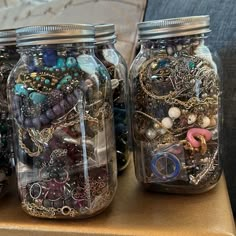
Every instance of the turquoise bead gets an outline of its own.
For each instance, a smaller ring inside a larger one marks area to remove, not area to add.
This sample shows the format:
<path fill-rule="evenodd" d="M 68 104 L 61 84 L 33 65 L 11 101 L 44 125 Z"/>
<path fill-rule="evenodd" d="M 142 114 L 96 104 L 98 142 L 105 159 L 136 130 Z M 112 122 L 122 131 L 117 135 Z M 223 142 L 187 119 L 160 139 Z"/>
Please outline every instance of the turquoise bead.
<path fill-rule="evenodd" d="M 68 82 L 72 80 L 72 76 L 68 75 L 67 75 L 62 78 L 57 86 L 57 89 L 60 89 L 63 84 L 67 84 Z"/>
<path fill-rule="evenodd" d="M 51 83 L 49 79 L 47 79 L 43 82 L 47 85 L 49 85 Z"/>
<path fill-rule="evenodd" d="M 40 81 L 42 79 L 38 76 L 35 77 L 36 81 Z"/>
<path fill-rule="evenodd" d="M 65 59 L 63 58 L 58 58 L 57 61 L 57 68 L 61 68 L 66 66 Z"/>
<path fill-rule="evenodd" d="M 16 84 L 15 87 L 15 94 L 19 95 L 23 95 L 28 96 L 28 92 L 27 89 L 24 88 L 24 84 Z"/>
<path fill-rule="evenodd" d="M 34 104 L 39 104 L 45 101 L 47 97 L 47 96 L 36 92 L 32 92 L 29 97 L 30 97 L 31 101 L 32 100 Z"/>
<path fill-rule="evenodd" d="M 68 57 L 66 61 L 66 66 L 69 68 L 75 67 L 77 64 L 77 62 L 75 58 L 73 57 Z"/>
<path fill-rule="evenodd" d="M 76 71 L 74 74 L 74 76 L 78 76 L 79 75 Z"/>

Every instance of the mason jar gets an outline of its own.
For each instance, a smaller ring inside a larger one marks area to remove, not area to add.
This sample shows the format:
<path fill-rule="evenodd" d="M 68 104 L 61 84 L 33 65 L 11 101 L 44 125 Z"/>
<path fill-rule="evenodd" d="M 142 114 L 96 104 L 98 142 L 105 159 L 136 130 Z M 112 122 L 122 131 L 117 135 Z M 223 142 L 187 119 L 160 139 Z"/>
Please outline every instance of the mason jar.
<path fill-rule="evenodd" d="M 220 90 L 219 73 L 213 55 L 206 44 L 209 31 L 209 16 L 195 16 L 189 17 L 143 22 L 138 24 L 140 46 L 140 51 L 134 60 L 130 72 L 131 119 L 136 176 L 139 182 L 149 190 L 174 193 L 201 193 L 213 188 L 217 183 L 220 177 L 222 168 L 219 157 L 220 152 L 218 139 L 219 135 L 218 128 L 221 123 L 219 112 Z"/>
<path fill-rule="evenodd" d="M 10 72 L 18 60 L 19 56 L 16 50 L 16 36 L 15 29 L 9 29 L 5 30 L 1 30 L 0 33 L 0 197 L 7 191 L 8 187 L 8 179 L 11 174 L 12 170 L 13 151 L 12 138 L 12 126 L 8 108 L 7 95 L 6 89 L 7 87 L 7 79 Z"/>
<path fill-rule="evenodd" d="M 123 57 L 117 50 L 115 46 L 116 41 L 115 28 L 114 24 L 100 24 L 95 26 L 95 33 L 96 43 L 95 54 L 100 61 L 104 64 L 108 71 L 111 78 L 112 87 L 113 93 L 113 104 L 115 127 L 116 143 L 117 165 L 119 174 L 128 166 L 130 159 L 129 149 L 128 142 L 128 133 L 127 114 L 126 97 L 127 94 L 125 89 L 127 85 L 128 71 L 126 63 Z"/>
<path fill-rule="evenodd" d="M 14 144 L 17 160 L 17 174 L 18 186 L 22 207 L 29 215 L 46 218 L 86 218 L 97 214 L 105 209 L 111 202 L 115 193 L 117 184 L 117 173 L 113 116 L 112 93 L 110 77 L 106 69 L 94 56 L 95 31 L 92 25 L 63 25 L 30 26 L 17 29 L 17 43 L 21 57 L 9 78 L 8 90 L 11 108 L 14 118 L 15 139 Z"/>

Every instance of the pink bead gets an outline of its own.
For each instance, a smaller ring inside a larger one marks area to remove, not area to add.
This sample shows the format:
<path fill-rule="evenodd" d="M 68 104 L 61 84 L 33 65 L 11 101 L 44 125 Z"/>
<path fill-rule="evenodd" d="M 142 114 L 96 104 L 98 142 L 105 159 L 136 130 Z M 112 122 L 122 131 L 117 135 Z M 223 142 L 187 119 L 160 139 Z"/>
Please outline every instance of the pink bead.
<path fill-rule="evenodd" d="M 200 128 L 191 128 L 193 129 L 189 129 L 187 133 L 187 139 L 194 148 L 197 148 L 201 146 L 201 143 L 197 140 L 194 138 L 200 135 L 203 136 L 204 136 L 205 140 L 208 141 L 212 138 L 212 134 L 209 130 Z"/>

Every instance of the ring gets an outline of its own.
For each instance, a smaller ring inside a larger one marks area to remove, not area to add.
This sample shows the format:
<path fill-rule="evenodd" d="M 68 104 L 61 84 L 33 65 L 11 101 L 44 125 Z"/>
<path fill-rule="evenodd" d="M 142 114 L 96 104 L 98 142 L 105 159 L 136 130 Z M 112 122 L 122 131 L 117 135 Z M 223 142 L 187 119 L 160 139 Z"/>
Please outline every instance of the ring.
<path fill-rule="evenodd" d="M 151 162 L 151 169 L 154 175 L 164 181 L 168 181 L 172 179 L 177 177 L 179 175 L 181 167 L 181 164 L 179 160 L 174 154 L 167 152 L 158 152 L 153 158 Z M 165 163 L 162 162 L 164 161 Z M 164 172 L 165 170 L 165 174 Z"/>
<path fill-rule="evenodd" d="M 68 216 L 71 212 L 71 208 L 69 206 L 65 206 L 61 208 L 61 211 L 63 215 Z"/>
<path fill-rule="evenodd" d="M 42 188 L 40 184 L 39 183 L 36 183 L 32 184 L 29 190 L 30 197 L 35 200 L 39 198 L 42 193 Z M 39 191 L 38 196 L 33 196 L 32 191 L 33 193 L 33 188 L 34 186 L 38 186 L 39 187 Z"/>

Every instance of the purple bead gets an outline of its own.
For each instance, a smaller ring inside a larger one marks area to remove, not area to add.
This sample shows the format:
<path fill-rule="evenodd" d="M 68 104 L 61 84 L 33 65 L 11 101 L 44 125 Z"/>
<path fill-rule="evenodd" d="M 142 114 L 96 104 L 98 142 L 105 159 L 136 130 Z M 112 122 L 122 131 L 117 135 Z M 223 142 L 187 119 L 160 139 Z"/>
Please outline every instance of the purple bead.
<path fill-rule="evenodd" d="M 13 115 L 16 117 L 20 117 L 21 116 L 21 112 L 20 109 L 17 108 L 14 112 Z"/>
<path fill-rule="evenodd" d="M 46 112 L 46 116 L 51 120 L 55 119 L 56 117 L 56 116 L 53 111 L 52 109 L 48 109 Z"/>
<path fill-rule="evenodd" d="M 40 122 L 44 125 L 46 125 L 50 123 L 50 121 L 46 115 L 45 114 L 41 114 L 43 115 L 40 115 L 39 120 L 40 118 Z"/>
<path fill-rule="evenodd" d="M 60 100 L 60 105 L 64 112 L 65 111 L 66 111 L 70 109 L 71 107 L 69 103 L 64 99 L 61 101 Z"/>
<path fill-rule="evenodd" d="M 56 104 L 58 105 L 55 105 L 52 109 L 54 113 L 58 116 L 62 115 L 63 113 L 63 111 L 60 105 Z"/>
<path fill-rule="evenodd" d="M 77 98 L 72 94 L 71 94 L 67 96 L 67 101 L 68 101 L 70 105 L 74 106 L 76 104 L 77 100 Z"/>
<path fill-rule="evenodd" d="M 40 129 L 41 125 L 40 120 L 39 118 L 33 118 L 32 121 L 33 125 L 36 129 Z"/>
<path fill-rule="evenodd" d="M 20 125 L 23 125 L 24 119 L 22 115 L 21 115 L 19 116 L 18 116 L 17 120 Z"/>
<path fill-rule="evenodd" d="M 27 118 L 24 120 L 24 125 L 26 128 L 30 128 L 34 127 L 34 126 L 31 119 Z"/>

